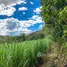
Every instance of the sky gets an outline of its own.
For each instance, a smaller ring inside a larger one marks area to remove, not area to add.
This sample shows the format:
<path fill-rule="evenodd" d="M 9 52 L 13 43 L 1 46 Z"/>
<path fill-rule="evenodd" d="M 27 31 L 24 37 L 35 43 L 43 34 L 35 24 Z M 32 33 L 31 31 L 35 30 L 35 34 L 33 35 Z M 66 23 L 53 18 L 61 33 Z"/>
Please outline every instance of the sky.
<path fill-rule="evenodd" d="M 17 36 L 21 34 L 22 33 L 29 34 L 33 32 L 41 30 L 44 25 L 44 22 L 43 22 L 40 14 L 42 6 L 41 5 L 40 0 L 0 0 L 0 35 L 6 36 L 7 35 L 13 36 Z"/>

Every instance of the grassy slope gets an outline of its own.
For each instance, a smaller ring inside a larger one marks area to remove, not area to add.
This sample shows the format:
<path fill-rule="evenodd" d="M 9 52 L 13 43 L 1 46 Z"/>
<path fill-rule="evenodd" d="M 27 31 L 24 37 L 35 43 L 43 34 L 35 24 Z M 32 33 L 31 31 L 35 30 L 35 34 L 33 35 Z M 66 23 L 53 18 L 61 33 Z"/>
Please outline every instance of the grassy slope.
<path fill-rule="evenodd" d="M 60 55 L 59 60 L 58 59 L 57 55 L 60 54 L 58 50 L 58 44 L 56 43 L 54 43 L 51 45 L 52 40 L 50 39 L 52 38 L 47 36 L 47 38 L 44 38 L 42 39 L 38 37 L 43 33 L 45 37 L 46 33 L 47 34 L 46 32 L 49 32 L 50 34 L 49 30 L 44 31 L 46 30 L 45 29 L 44 27 L 41 31 L 33 33 L 27 36 L 26 35 L 27 40 L 33 40 L 31 41 L 20 42 L 18 43 L 19 42 L 15 43 L 17 42 L 12 43 L 8 44 L 10 43 L 3 45 L 5 44 L 0 44 L 0 67 L 32 67 L 36 66 L 37 67 L 41 67 L 38 65 L 42 62 L 40 62 L 41 60 L 41 56 L 43 60 L 44 58 L 44 64 L 40 66 L 43 67 L 64 67 L 65 66 L 67 62 L 66 60 L 67 56 L 65 59 L 64 57 Z M 42 54 L 45 53 L 44 55 Z M 65 48 L 67 48 L 66 46 Z M 67 51 L 66 49 L 65 51 Z M 44 33 L 45 32 L 45 35 Z M 51 50 L 48 50 L 49 49 Z"/>
<path fill-rule="evenodd" d="M 46 53 L 47 49 L 49 49 L 49 48 L 51 45 L 52 39 L 51 41 L 50 37 L 47 37 L 47 38 L 36 40 L 22 42 L 16 43 L 15 42 L 10 44 L 9 43 L 1 44 L 0 45 L 0 67 L 33 67 L 35 64 L 37 67 L 39 57 L 43 56 L 42 55 L 42 53 Z"/>

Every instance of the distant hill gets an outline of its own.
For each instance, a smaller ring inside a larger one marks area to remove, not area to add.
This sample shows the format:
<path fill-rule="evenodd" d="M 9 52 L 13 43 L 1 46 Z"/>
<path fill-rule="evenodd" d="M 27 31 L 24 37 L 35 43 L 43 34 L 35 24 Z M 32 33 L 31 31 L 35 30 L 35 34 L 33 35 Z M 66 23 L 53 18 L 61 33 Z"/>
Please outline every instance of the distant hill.
<path fill-rule="evenodd" d="M 42 31 L 37 31 L 26 36 L 26 40 L 35 40 L 40 39 L 45 37 L 45 35 L 44 31 L 40 30 Z"/>
<path fill-rule="evenodd" d="M 35 40 L 40 39 L 45 37 L 45 34 L 43 30 L 39 30 L 41 31 L 37 31 L 28 35 L 22 34 L 20 35 L 22 36 L 0 36 L 0 43 L 4 43 L 9 42 L 7 43 L 16 42 L 22 42 L 28 40 Z"/>

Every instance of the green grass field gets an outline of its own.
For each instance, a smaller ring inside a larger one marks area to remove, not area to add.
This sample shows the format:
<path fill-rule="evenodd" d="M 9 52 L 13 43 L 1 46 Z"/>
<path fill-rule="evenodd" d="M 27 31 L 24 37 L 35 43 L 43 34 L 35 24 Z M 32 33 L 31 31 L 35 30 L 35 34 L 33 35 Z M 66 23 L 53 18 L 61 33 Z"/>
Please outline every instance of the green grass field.
<path fill-rule="evenodd" d="M 0 67 L 34 67 L 35 63 L 36 65 L 37 59 L 37 58 L 42 56 L 43 53 L 47 53 L 46 52 L 49 48 L 51 45 L 52 40 L 48 37 L 47 38 L 36 40 L 22 42 L 16 43 L 12 43 L 8 44 L 10 43 L 0 44 Z"/>

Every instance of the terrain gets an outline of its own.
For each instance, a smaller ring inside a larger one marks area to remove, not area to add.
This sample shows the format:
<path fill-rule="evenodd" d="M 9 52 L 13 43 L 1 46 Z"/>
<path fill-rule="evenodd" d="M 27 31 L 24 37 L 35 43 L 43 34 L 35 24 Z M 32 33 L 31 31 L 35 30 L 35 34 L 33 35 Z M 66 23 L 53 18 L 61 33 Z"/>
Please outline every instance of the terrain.
<path fill-rule="evenodd" d="M 42 19 L 45 23 L 45 25 L 41 31 L 39 31 L 32 33 L 28 35 L 25 35 L 24 33 L 19 36 L 0 36 L 0 67 L 67 67 L 67 0 L 41 0 L 42 6 L 41 13 Z"/>

